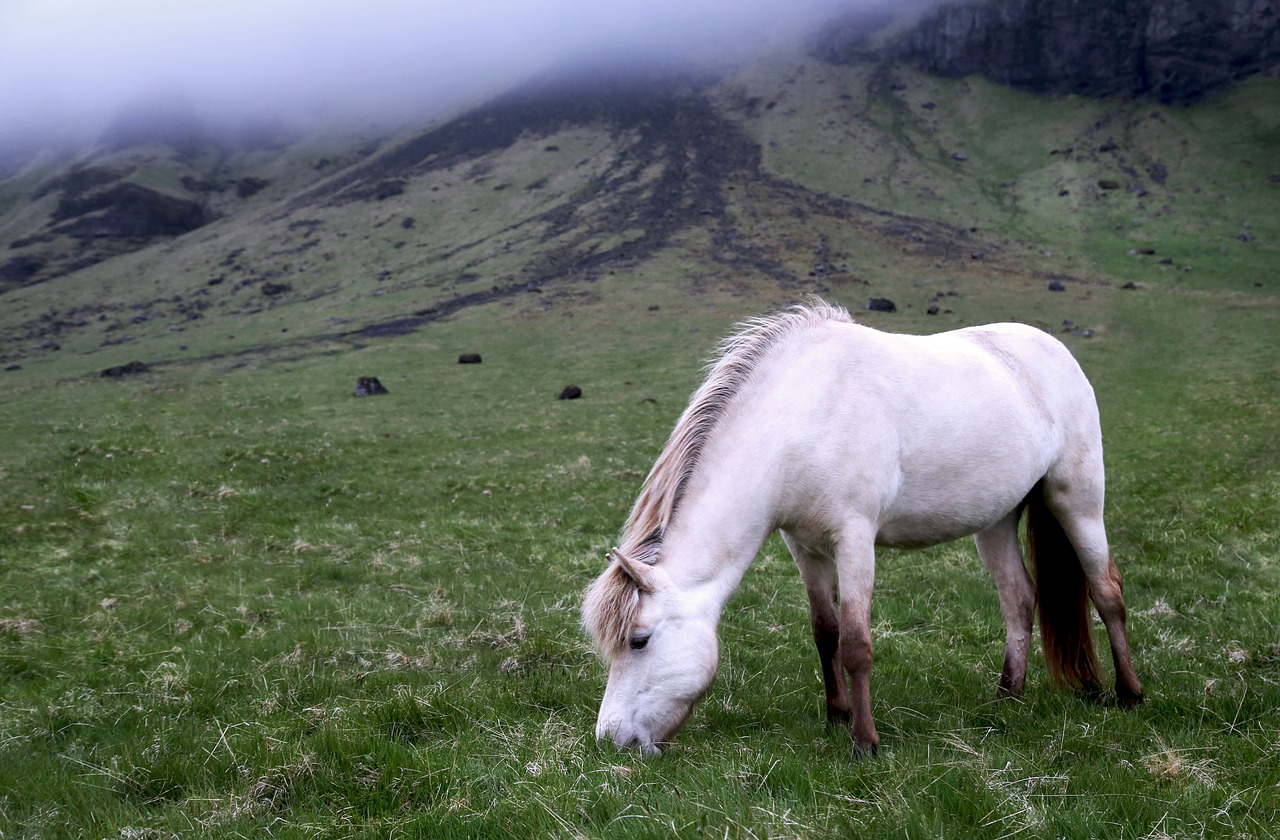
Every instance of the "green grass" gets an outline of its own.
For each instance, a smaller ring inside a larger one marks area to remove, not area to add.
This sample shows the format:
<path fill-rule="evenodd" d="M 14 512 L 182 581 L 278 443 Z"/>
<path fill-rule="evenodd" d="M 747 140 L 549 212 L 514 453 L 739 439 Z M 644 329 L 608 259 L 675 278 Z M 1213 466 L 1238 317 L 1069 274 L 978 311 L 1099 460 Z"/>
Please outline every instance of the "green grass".
<path fill-rule="evenodd" d="M 658 762 L 595 746 L 590 733 L 604 675 L 576 626 L 578 593 L 594 574 L 711 343 L 737 314 L 628 313 L 606 303 L 584 306 L 571 318 L 482 311 L 355 353 L 228 371 L 194 364 L 123 382 L 72 380 L 5 400 L 3 571 L 0 581 L 0 786 L 3 836 L 383 836 L 398 831 L 440 836 L 522 832 L 594 836 L 677 834 L 825 836 L 848 833 L 985 836 L 1272 835 L 1264 816 L 1278 807 L 1277 537 L 1275 359 L 1256 352 L 1274 326 L 1274 308 L 1188 308 L 1176 293 L 1109 293 L 1106 337 L 1077 347 L 1098 388 L 1108 434 L 1112 538 L 1128 584 L 1133 641 L 1150 700 L 1135 712 L 1119 712 L 1050 689 L 1036 666 L 1024 701 L 993 702 L 1002 633 L 994 590 L 967 543 L 882 556 L 876 593 L 874 703 L 885 747 L 877 760 L 853 761 L 845 733 L 825 727 L 802 590 L 781 544 L 771 540 L 725 616 L 722 675 L 673 748 Z M 379 374 L 391 395 L 357 401 L 347 389 L 363 373 Z M 462 348 L 484 347 L 482 366 L 456 365 Z M 553 399 L 570 379 L 587 393 L 575 403 Z M 1205 323 L 1230 315 L 1231 338 L 1213 337 Z"/>
<path fill-rule="evenodd" d="M 661 760 L 596 746 L 591 733 L 606 674 L 577 626 L 579 594 L 593 577 L 715 341 L 735 323 L 813 288 L 711 261 L 715 227 L 686 231 L 653 258 L 580 282 L 466 311 L 407 336 L 359 341 L 331 337 L 342 329 L 426 307 L 469 261 L 479 288 L 543 253 L 503 223 L 504 206 L 526 220 L 543 199 L 520 186 L 547 177 L 546 191 L 581 189 L 614 151 L 592 130 L 557 135 L 564 160 L 591 162 L 580 171 L 558 171 L 538 140 L 493 161 L 488 185 L 429 175 L 386 204 L 306 209 L 326 243 L 304 254 L 333 294 L 275 304 L 231 298 L 199 321 L 130 323 L 131 343 L 100 346 L 134 301 L 193 293 L 235 248 L 246 247 L 260 269 L 304 238 L 284 220 L 234 220 L 51 284 L 5 295 L 5 325 L 98 299 L 120 308 L 0 381 L 0 837 L 732 836 L 1085 837 L 1273 836 L 1280 803 L 1280 426 L 1274 185 L 1250 177 L 1274 146 L 1267 81 L 1205 106 L 1133 124 L 1130 145 L 1165 161 L 1184 138 L 1231 154 L 1186 156 L 1171 172 L 1179 214 L 1123 216 L 1112 196 L 1046 209 L 1032 194 L 1059 178 L 1097 179 L 1047 155 L 1113 105 L 1042 102 L 980 84 L 911 79 L 898 104 L 832 79 L 865 71 L 824 69 L 823 85 L 742 77 L 742 94 L 767 93 L 780 104 L 743 121 L 763 139 L 770 171 L 841 194 L 864 184 L 855 167 L 879 160 L 898 178 L 850 197 L 950 223 L 973 211 L 1000 250 L 982 262 L 921 255 L 867 220 L 767 204 L 780 193 L 740 182 L 731 199 L 738 232 L 803 279 L 821 239 L 845 270 L 824 280 L 832 297 L 858 311 L 872 293 L 900 301 L 896 315 L 861 314 L 873 326 L 918 333 L 1007 318 L 1049 327 L 1071 345 L 1096 387 L 1107 442 L 1109 535 L 1126 583 L 1132 645 L 1149 700 L 1128 713 L 1051 689 L 1037 656 L 1023 700 L 995 702 L 1003 635 L 996 595 L 969 542 L 880 556 L 874 614 L 873 703 L 883 746 L 876 760 L 854 760 L 846 732 L 826 727 L 803 590 L 780 540 L 768 541 L 723 619 L 720 677 Z M 824 102 L 870 113 L 849 131 L 888 131 L 876 157 L 806 147 L 827 125 L 812 115 Z M 415 215 L 434 254 L 466 236 L 473 206 L 475 242 L 513 243 L 513 253 L 480 245 L 447 261 L 386 246 L 401 214 Z M 160 363 L 146 376 L 111 382 L 88 374 L 137 357 Z M 1125 253 L 1142 240 L 1190 264 L 1190 272 Z M 349 392 L 358 375 L 378 375 L 390 395 L 356 400 Z M 1042 270 L 1064 270 L 1086 280 L 1048 294 Z M 383 266 L 424 281 L 399 287 L 376 280 Z M 934 153 L 960 138 L 971 156 L 963 164 Z M 1255 114 L 1250 130 L 1228 136 L 1226 115 Z M 946 290 L 948 314 L 925 315 L 927 302 Z M 585 391 L 580 401 L 554 399 L 571 382 Z M 457 365 L 460 352 L 482 352 L 483 365 Z M 1065 319 L 1092 330 L 1091 338 L 1062 332 Z M 1245 216 L 1256 239 L 1233 239 Z"/>

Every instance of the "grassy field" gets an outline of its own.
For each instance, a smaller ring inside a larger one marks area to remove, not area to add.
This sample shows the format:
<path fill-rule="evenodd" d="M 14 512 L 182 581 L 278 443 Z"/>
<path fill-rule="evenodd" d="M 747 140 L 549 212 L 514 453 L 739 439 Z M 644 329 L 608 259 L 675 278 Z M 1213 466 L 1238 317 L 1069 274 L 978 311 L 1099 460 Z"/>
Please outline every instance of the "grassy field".
<path fill-rule="evenodd" d="M 424 285 L 374 297 L 379 253 L 374 231 L 395 214 L 327 211 L 337 260 L 356 277 L 333 296 L 245 313 L 215 311 L 177 336 L 159 320 L 137 325 L 134 342 L 103 347 L 87 332 L 0 379 L 0 838 L 492 836 L 937 837 L 1274 837 L 1280 805 L 1280 374 L 1275 186 L 1243 176 L 1276 142 L 1265 130 L 1244 132 L 1226 164 L 1174 167 L 1169 182 L 1219 173 L 1226 209 L 1193 200 L 1194 186 L 1178 187 L 1186 213 L 1142 219 L 1161 233 L 1157 257 L 1195 248 L 1224 257 L 1186 272 L 1124 253 L 1135 239 L 1110 223 L 1114 196 L 1092 198 L 1055 240 L 1057 211 L 999 209 L 1049 156 L 1048 128 L 1031 132 L 1036 158 L 983 161 L 980 140 L 1018 145 L 984 115 L 1008 92 L 935 81 L 924 113 L 970 108 L 967 173 L 945 179 L 954 159 L 918 164 L 919 141 L 894 140 L 885 158 L 912 186 L 852 197 L 923 217 L 921 189 L 972 191 L 981 220 L 1011 243 L 986 261 L 944 262 L 900 248 L 883 233 L 751 202 L 754 188 L 739 184 L 734 212 L 757 226 L 745 232 L 803 277 L 819 238 L 851 265 L 823 281 L 830 297 L 859 311 L 870 293 L 902 300 L 898 314 L 860 313 L 863 322 L 895 331 L 928 331 L 991 320 L 1020 319 L 1061 333 L 1096 385 L 1107 440 L 1109 534 L 1127 585 L 1132 645 L 1149 700 L 1130 713 L 1051 689 L 1036 657 L 1023 700 L 994 701 L 1004 636 L 995 593 L 969 542 L 880 556 L 874 614 L 873 702 L 883 747 L 875 760 L 853 760 L 846 732 L 827 728 L 803 590 L 781 542 L 771 538 L 724 615 L 720 677 L 661 760 L 596 746 L 591 733 L 606 674 L 578 628 L 578 604 L 715 342 L 740 318 L 786 302 L 814 282 L 783 286 L 762 275 L 735 276 L 704 258 L 716 230 L 687 231 L 651 259 L 564 290 L 467 309 L 413 333 L 364 341 L 324 338 L 343 312 L 385 316 L 430 301 L 443 266 L 423 268 Z M 63 300 L 92 299 L 96 276 L 127 311 L 131 276 L 146 299 L 201 285 L 229 250 L 255 247 L 251 229 L 226 225 L 70 279 Z M 799 181 L 820 176 L 800 138 L 784 143 L 783 105 L 744 123 L 771 153 L 769 171 Z M 1225 109 L 1273 127 L 1250 86 L 1232 100 L 1168 117 L 1187 136 L 1209 144 Z M 909 139 L 921 129 L 891 103 L 872 85 L 864 103 L 870 123 Z M 432 181 L 417 181 L 397 211 L 458 224 L 433 198 Z M 58 301 L 34 287 L 6 297 L 8 322 L 34 318 Z M 609 153 L 589 131 L 558 138 L 598 172 Z M 135 357 L 163 361 L 151 373 L 114 382 L 88 374 Z M 358 376 L 378 375 L 389 395 L 355 400 L 350 390 Z M 481 224 L 514 242 L 489 188 Z M 1074 271 L 1066 293 L 1045 292 L 1046 269 Z M 1248 220 L 1256 239 L 1217 251 Z M 925 303 L 949 289 L 946 314 L 925 315 Z M 555 399 L 570 382 L 583 388 L 582 400 Z M 460 352 L 482 352 L 483 365 L 457 365 Z M 944 217 L 960 199 L 931 202 Z"/>

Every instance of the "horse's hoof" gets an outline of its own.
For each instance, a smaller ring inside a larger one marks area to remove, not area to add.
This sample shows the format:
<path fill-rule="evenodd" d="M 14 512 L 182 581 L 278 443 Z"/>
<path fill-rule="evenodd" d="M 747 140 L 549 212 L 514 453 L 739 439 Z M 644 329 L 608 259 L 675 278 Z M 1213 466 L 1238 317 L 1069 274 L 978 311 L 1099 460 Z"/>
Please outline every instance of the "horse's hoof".
<path fill-rule="evenodd" d="M 854 742 L 852 749 L 852 755 L 855 760 L 861 760 L 865 758 L 874 758 L 878 753 L 878 742 L 874 742 L 868 745 Z"/>
<path fill-rule="evenodd" d="M 851 731 L 854 758 L 873 757 L 878 753 L 879 737 L 877 732 L 872 727 L 869 732 L 863 732 Z"/>
<path fill-rule="evenodd" d="M 1140 705 L 1144 702 L 1144 695 L 1140 692 L 1135 693 L 1118 689 L 1116 698 L 1118 706 L 1125 709 L 1132 709 Z"/>

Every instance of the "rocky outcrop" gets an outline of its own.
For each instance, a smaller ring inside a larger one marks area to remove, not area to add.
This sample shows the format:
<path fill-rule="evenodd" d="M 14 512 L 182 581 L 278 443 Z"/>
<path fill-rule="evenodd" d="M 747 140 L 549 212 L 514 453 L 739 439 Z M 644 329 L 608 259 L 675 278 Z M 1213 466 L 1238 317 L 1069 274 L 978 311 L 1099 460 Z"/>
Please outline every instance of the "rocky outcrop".
<path fill-rule="evenodd" d="M 929 11 L 908 31 L 875 45 L 867 30 L 881 22 L 850 20 L 829 29 L 816 47 L 820 56 L 835 63 L 865 60 L 901 60 L 940 75 L 955 77 L 978 74 L 1029 92 L 1097 96 L 1150 96 L 1169 105 L 1189 103 L 1224 91 L 1247 76 L 1280 71 L 1280 1 L 1267 0 L 994 0 L 987 2 L 949 3 Z"/>
<path fill-rule="evenodd" d="M 197 202 L 161 193 L 134 183 L 122 183 L 109 189 L 79 197 L 63 197 L 51 217 L 54 222 L 67 222 L 54 230 L 79 238 L 176 236 L 202 226 L 212 220 L 205 208 Z"/>

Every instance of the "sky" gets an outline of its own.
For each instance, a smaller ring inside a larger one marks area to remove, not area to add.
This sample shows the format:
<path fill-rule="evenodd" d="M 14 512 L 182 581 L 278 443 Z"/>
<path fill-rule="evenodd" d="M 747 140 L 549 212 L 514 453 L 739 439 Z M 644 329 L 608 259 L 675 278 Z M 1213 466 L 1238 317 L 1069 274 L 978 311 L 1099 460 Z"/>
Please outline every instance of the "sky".
<path fill-rule="evenodd" d="M 709 45 L 749 44 L 788 28 L 801 30 L 865 0 L 377 0 L 0 0 L 0 129 L 98 128 L 123 108 L 150 97 L 185 97 L 202 113 L 226 119 L 261 115 L 343 114 L 360 118 L 400 117 L 421 107 L 447 107 L 491 93 L 578 54 L 623 55 L 643 51 L 665 51 L 690 56 L 703 54 Z"/>

